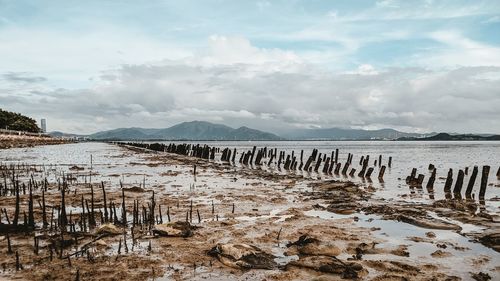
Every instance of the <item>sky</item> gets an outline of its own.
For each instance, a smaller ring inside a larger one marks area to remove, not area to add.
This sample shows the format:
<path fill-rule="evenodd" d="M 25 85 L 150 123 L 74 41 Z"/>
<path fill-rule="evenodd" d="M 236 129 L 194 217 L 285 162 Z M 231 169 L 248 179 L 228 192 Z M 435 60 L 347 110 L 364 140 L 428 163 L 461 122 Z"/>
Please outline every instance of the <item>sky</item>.
<path fill-rule="evenodd" d="M 422 0 L 337 1 L 323 0 L 250 1 L 236 0 L 171 1 L 79 0 L 0 0 L 0 108 L 25 114 L 37 119 L 46 118 L 48 130 L 76 133 L 87 133 L 123 127 L 165 128 L 183 121 L 202 120 L 236 127 L 245 126 L 277 133 L 297 128 L 327 128 L 334 127 L 372 129 L 389 128 L 414 132 L 500 133 L 500 1 Z"/>

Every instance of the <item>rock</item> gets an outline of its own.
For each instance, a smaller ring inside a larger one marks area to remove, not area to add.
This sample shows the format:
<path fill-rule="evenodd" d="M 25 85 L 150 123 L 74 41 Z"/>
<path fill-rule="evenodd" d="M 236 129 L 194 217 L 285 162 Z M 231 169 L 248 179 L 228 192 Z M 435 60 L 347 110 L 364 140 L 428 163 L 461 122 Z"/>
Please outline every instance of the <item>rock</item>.
<path fill-rule="evenodd" d="M 436 250 L 435 252 L 431 253 L 431 256 L 437 258 L 443 258 L 452 256 L 452 254 L 451 253 L 440 250 Z"/>
<path fill-rule="evenodd" d="M 492 277 L 487 273 L 480 272 L 478 273 L 471 273 L 471 276 L 474 280 L 479 281 L 487 281 L 492 280 Z"/>
<path fill-rule="evenodd" d="M 318 255 L 329 256 L 333 257 L 338 255 L 341 253 L 341 249 L 334 244 L 322 242 L 316 238 L 310 237 L 306 235 L 301 235 L 297 241 L 289 243 L 286 246 L 289 248 L 296 248 L 299 254 L 304 255 Z"/>
<path fill-rule="evenodd" d="M 138 186 L 132 186 L 134 187 L 127 188 L 123 188 L 124 191 L 131 192 L 135 192 L 139 193 L 144 192 L 146 191 L 142 188 Z"/>
<path fill-rule="evenodd" d="M 159 236 L 178 237 L 189 237 L 193 235 L 192 229 L 193 229 L 189 222 L 179 221 L 175 222 L 168 223 L 156 225 L 153 229 L 153 233 L 159 235 Z"/>
<path fill-rule="evenodd" d="M 433 232 L 427 232 L 425 233 L 428 238 L 435 238 L 436 236 L 437 235 Z"/>
<path fill-rule="evenodd" d="M 102 240 L 99 240 L 95 242 L 95 245 L 99 247 L 108 248 L 109 248 L 109 246 L 106 242 Z"/>
<path fill-rule="evenodd" d="M 264 252 L 256 246 L 244 244 L 235 244 L 229 243 L 227 244 L 218 244 L 210 250 L 208 252 L 209 255 L 217 257 L 220 262 L 227 266 L 235 268 L 252 269 L 272 269 L 277 267 L 277 264 L 274 260 L 275 256 Z"/>
<path fill-rule="evenodd" d="M 397 216 L 397 221 L 400 221 L 414 225 L 419 227 L 431 229 L 449 230 L 460 231 L 462 228 L 459 226 L 442 220 L 431 218 L 420 218 L 412 217 L 405 215 L 401 215 Z"/>
<path fill-rule="evenodd" d="M 307 268 L 321 272 L 335 274 L 340 274 L 344 278 L 350 278 L 354 279 L 359 277 L 358 273 L 363 269 L 362 266 L 356 263 L 345 263 L 336 258 L 325 256 L 306 256 L 299 259 L 300 260 L 292 261 L 286 265 L 287 267 L 292 266 L 303 268 Z"/>
<path fill-rule="evenodd" d="M 493 248 L 495 251 L 500 252 L 500 232 L 493 232 L 491 233 L 485 234 L 485 235 L 479 238 L 479 240 L 482 244 L 487 246 Z"/>
<path fill-rule="evenodd" d="M 75 165 L 71 167 L 70 166 L 69 170 L 76 171 L 84 170 L 84 168 L 83 167 L 79 167 Z"/>
<path fill-rule="evenodd" d="M 122 234 L 123 232 L 121 229 L 114 225 L 110 223 L 108 223 L 100 226 L 97 230 L 97 234 L 102 234 L 115 235 Z"/>

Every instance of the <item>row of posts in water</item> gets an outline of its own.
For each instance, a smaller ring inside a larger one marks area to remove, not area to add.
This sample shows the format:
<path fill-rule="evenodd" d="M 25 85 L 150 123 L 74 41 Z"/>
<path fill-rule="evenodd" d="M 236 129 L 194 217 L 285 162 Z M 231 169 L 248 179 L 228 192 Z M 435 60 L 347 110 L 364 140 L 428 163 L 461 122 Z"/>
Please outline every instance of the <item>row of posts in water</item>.
<path fill-rule="evenodd" d="M 272 149 L 265 147 L 257 149 L 254 145 L 251 150 L 243 151 L 239 156 L 238 163 L 248 166 L 270 166 L 274 164 L 276 168 L 281 169 L 283 164 L 283 169 L 288 171 L 295 170 L 310 172 L 321 172 L 324 174 L 348 175 L 352 177 L 356 175 L 363 178 L 371 178 L 373 172 L 375 167 L 379 167 L 378 179 L 382 182 L 386 170 L 386 166 L 382 164 L 382 155 L 373 161 L 373 166 L 370 166 L 370 155 L 361 156 L 359 163 L 361 167 L 359 171 L 352 165 L 354 154 L 348 153 L 347 159 L 343 167 L 339 160 L 339 149 L 335 149 L 331 154 L 321 153 L 317 149 L 313 149 L 311 154 L 304 162 L 304 150 L 300 150 L 300 156 L 295 154 L 295 150 L 287 154 L 286 151 L 280 151 L 276 148 Z M 212 147 L 207 145 L 193 144 L 179 144 L 171 143 L 167 145 L 160 143 L 117 143 L 156 151 L 173 153 L 181 155 L 190 156 L 210 160 L 216 160 L 216 154 L 220 154 L 220 161 L 224 163 L 235 165 L 237 158 L 237 150 L 228 148 Z M 391 168 L 392 164 L 392 157 L 388 157 L 387 167 Z"/>
<path fill-rule="evenodd" d="M 455 184 L 452 191 L 453 179 L 453 169 L 449 168 L 444 186 L 444 191 L 448 198 L 453 193 L 457 197 L 461 197 L 461 194 L 464 183 L 464 177 L 469 174 L 469 166 L 464 169 L 459 169 Z M 488 179 L 491 167 L 485 164 L 482 168 L 479 195 L 479 200 L 484 200 L 485 195 L 488 182 Z M 413 168 L 410 175 L 406 179 L 406 183 L 412 186 L 421 187 L 424 181 L 425 175 L 423 174 L 417 174 L 417 169 Z M 474 166 L 468 182 L 465 194 L 466 198 L 472 198 L 472 194 L 479 170 L 478 166 Z M 437 170 L 433 164 L 429 164 L 428 170 L 432 172 L 426 185 L 427 190 L 432 191 L 434 187 L 434 183 L 436 178 Z M 500 166 L 497 171 L 496 175 L 500 180 Z"/>

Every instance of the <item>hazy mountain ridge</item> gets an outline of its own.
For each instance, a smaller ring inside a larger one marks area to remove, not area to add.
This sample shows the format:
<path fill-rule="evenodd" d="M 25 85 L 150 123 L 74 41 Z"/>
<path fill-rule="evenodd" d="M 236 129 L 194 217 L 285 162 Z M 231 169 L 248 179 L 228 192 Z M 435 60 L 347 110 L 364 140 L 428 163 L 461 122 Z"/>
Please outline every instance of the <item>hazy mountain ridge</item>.
<path fill-rule="evenodd" d="M 395 139 L 403 137 L 416 137 L 429 136 L 430 134 L 407 133 L 398 131 L 393 129 L 365 130 L 361 129 L 328 128 L 322 129 L 299 129 L 281 135 L 288 139 L 311 140 L 372 140 Z"/>
<path fill-rule="evenodd" d="M 434 136 L 416 138 L 414 137 L 406 137 L 400 138 L 397 140 L 407 141 L 405 140 L 428 141 L 462 141 L 477 140 L 492 141 L 496 141 L 500 140 L 500 135 L 472 134 L 458 134 L 438 133 L 440 134 L 432 135 Z"/>
<path fill-rule="evenodd" d="M 482 134 L 430 133 L 424 134 L 403 132 L 392 129 L 366 130 L 360 129 L 333 128 L 317 129 L 296 129 L 279 135 L 254 129 L 243 126 L 235 129 L 229 126 L 202 121 L 192 121 L 178 124 L 168 128 L 158 129 L 133 127 L 129 128 L 121 128 L 105 131 L 98 132 L 90 135 L 67 134 L 59 132 L 52 132 L 51 135 L 61 137 L 78 137 L 96 140 L 219 140 L 223 141 L 238 140 L 262 140 L 266 141 L 285 140 L 430 140 L 500 140 L 500 136 L 496 135 Z"/>
<path fill-rule="evenodd" d="M 244 127 L 235 129 L 225 125 L 212 123 L 203 121 L 193 121 L 191 122 L 184 122 L 168 128 L 160 129 L 126 128 L 104 131 L 89 135 L 89 139 L 104 140 L 282 140 L 282 138 L 274 134 Z"/>

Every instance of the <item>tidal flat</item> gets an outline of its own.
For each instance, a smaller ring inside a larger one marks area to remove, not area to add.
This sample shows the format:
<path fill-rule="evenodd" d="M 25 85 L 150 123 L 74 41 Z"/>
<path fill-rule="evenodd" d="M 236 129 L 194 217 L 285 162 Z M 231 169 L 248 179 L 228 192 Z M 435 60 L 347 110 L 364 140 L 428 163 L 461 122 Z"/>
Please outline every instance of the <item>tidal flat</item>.
<path fill-rule="evenodd" d="M 181 143 L 153 146 L 149 143 L 115 143 L 83 142 L 77 143 L 0 150 L 0 169 L 2 177 L 0 184 L 0 278 L 20 280 L 331 280 L 494 280 L 500 279 L 500 180 L 497 173 L 500 151 L 500 142 L 231 142 Z M 470 197 L 465 194 L 475 167 L 479 167 Z M 452 191 L 445 192 L 450 168 L 452 172 Z M 484 180 L 486 184 L 484 197 L 480 198 L 479 193 Z M 227 150 L 238 152 L 227 160 Z M 491 167 L 485 179 L 483 173 L 484 166 Z M 463 173 L 459 193 L 458 188 L 460 169 Z M 435 173 L 432 186 L 427 182 Z M 382 166 L 386 171 L 379 177 Z M 365 174 L 371 168 L 371 177 Z"/>

